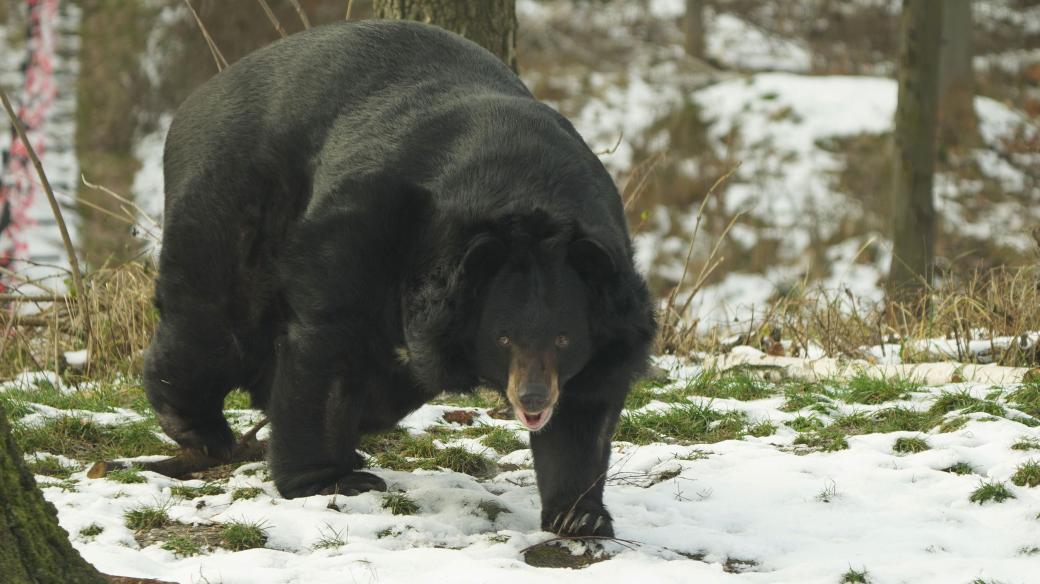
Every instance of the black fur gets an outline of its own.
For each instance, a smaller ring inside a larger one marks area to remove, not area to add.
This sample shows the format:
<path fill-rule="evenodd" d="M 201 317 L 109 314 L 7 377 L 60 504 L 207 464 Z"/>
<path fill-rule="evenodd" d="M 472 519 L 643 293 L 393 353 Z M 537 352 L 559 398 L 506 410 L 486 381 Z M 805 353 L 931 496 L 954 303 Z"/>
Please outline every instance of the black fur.
<path fill-rule="evenodd" d="M 612 526 L 601 500 L 611 435 L 633 377 L 644 367 L 655 324 L 645 284 L 634 270 L 621 200 L 608 174 L 567 120 L 535 99 L 512 72 L 479 46 L 437 28 L 413 23 L 370 21 L 330 25 L 292 36 L 243 59 L 205 84 L 184 103 L 171 126 L 165 152 L 166 212 L 157 294 L 162 320 L 146 357 L 146 389 L 166 431 L 181 443 L 223 458 L 230 454 L 231 433 L 221 411 L 223 397 L 234 387 L 246 387 L 272 420 L 271 467 L 276 486 L 287 498 L 334 491 L 350 493 L 386 488 L 378 477 L 361 471 L 355 448 L 362 434 L 386 429 L 442 390 L 469 391 L 482 382 L 503 391 L 506 371 L 491 344 L 504 331 L 536 344 L 566 328 L 575 341 L 559 358 L 561 396 L 549 425 L 531 436 L 546 529 L 566 534 L 612 534 Z"/>

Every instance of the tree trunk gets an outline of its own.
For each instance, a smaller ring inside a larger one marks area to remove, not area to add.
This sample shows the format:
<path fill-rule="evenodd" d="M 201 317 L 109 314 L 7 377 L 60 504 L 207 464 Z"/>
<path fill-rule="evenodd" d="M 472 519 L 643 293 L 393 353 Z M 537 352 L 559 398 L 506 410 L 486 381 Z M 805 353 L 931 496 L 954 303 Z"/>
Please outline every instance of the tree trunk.
<path fill-rule="evenodd" d="M 32 474 L 25 467 L 21 452 L 14 441 L 4 412 L 0 408 L 0 503 L 0 579 L 9 584 L 105 584 L 109 582 L 80 556 L 70 543 L 68 534 L 58 525 L 56 510 L 44 497 L 36 485 Z"/>
<path fill-rule="evenodd" d="M 373 5 L 374 16 L 378 18 L 415 20 L 436 25 L 461 35 L 475 42 L 495 54 L 513 70 L 517 72 L 517 20 L 514 0 L 374 0 Z"/>
<path fill-rule="evenodd" d="M 901 21 L 901 43 L 898 78 L 898 101 L 895 123 L 895 146 L 893 202 L 892 206 L 893 256 L 889 277 L 889 292 L 901 299 L 911 299 L 931 284 L 934 261 L 934 246 L 936 222 L 933 194 L 933 178 L 935 158 L 939 61 L 943 0 L 904 0 Z"/>
<path fill-rule="evenodd" d="M 705 41 L 704 0 L 686 0 L 686 7 L 683 25 L 685 36 L 685 48 L 687 55 L 700 59 L 704 59 L 705 55 Z"/>
<path fill-rule="evenodd" d="M 970 146 L 978 143 L 977 119 L 974 108 L 974 88 L 972 36 L 972 11 L 971 0 L 946 0 L 943 7 L 942 47 L 939 64 L 939 107 L 940 141 L 945 146 Z"/>

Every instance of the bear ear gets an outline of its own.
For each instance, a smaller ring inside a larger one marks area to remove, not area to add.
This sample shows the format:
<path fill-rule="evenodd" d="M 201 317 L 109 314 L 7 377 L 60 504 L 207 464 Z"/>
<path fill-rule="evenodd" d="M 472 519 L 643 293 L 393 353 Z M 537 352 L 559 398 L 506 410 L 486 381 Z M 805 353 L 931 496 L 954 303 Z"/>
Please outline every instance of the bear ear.
<path fill-rule="evenodd" d="M 462 273 L 470 277 L 489 276 L 498 270 L 505 262 L 507 250 L 503 240 L 486 233 L 478 235 L 471 240 L 463 256 L 461 263 Z"/>
<path fill-rule="evenodd" d="M 583 238 L 574 241 L 568 246 L 567 261 L 575 270 L 585 278 L 591 280 L 598 280 L 607 279 L 617 274 L 617 266 L 608 251 L 599 243 L 592 239 Z"/>

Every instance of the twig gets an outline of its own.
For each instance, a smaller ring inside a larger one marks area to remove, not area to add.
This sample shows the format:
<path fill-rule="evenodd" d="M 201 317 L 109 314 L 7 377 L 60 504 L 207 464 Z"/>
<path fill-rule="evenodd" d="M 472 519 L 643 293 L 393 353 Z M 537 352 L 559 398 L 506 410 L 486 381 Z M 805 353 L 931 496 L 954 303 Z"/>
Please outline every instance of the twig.
<path fill-rule="evenodd" d="M 285 30 L 276 16 L 268 4 L 267 0 L 258 0 L 259 5 L 260 4 L 275 30 L 284 38 L 288 36 Z"/>
<path fill-rule="evenodd" d="M 89 312 L 87 308 L 87 299 L 77 258 L 68 230 L 58 203 L 39 158 L 26 134 L 25 129 L 20 119 L 16 114 L 5 91 L 0 87 L 0 99 L 17 134 L 27 151 L 46 194 L 61 235 L 68 258 L 72 274 L 74 287 L 82 310 L 85 337 L 89 347 L 91 334 L 91 325 Z"/>
<path fill-rule="evenodd" d="M 353 4 L 353 0 L 348 0 L 346 9 L 345 20 L 346 20 L 350 21 L 352 12 Z"/>
<path fill-rule="evenodd" d="M 188 7 L 192 14 L 210 50 L 216 65 L 218 72 L 228 67 L 228 63 L 213 40 L 201 19 L 189 0 L 183 0 Z"/>
<path fill-rule="evenodd" d="M 306 14 L 304 10 L 297 0 L 289 0 L 293 6 L 297 13 L 305 29 L 309 29 L 311 26 L 309 19 Z"/>
<path fill-rule="evenodd" d="M 66 302 L 70 300 L 69 297 L 61 295 L 33 295 L 11 294 L 0 294 L 0 303 L 11 302 L 24 302 L 28 303 L 45 302 Z"/>

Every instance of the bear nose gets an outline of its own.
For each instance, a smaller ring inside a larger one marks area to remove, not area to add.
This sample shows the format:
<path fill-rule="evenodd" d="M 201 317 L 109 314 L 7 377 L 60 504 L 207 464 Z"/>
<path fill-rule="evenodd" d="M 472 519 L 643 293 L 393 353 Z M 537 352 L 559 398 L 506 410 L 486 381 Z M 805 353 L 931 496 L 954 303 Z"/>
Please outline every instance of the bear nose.
<path fill-rule="evenodd" d="M 530 413 L 536 413 L 545 409 L 549 404 L 549 389 L 546 385 L 538 383 L 526 384 L 520 393 L 519 400 L 524 411 Z"/>

